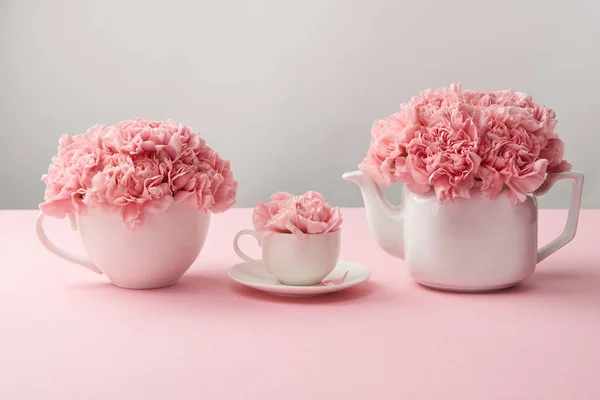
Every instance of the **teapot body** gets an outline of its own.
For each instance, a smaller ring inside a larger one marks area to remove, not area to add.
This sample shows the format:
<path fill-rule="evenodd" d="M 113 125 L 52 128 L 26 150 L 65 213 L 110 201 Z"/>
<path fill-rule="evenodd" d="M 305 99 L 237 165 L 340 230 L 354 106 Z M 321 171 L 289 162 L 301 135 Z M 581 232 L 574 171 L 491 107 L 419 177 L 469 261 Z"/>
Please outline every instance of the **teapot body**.
<path fill-rule="evenodd" d="M 423 285 L 440 289 L 456 291 L 489 291 L 513 286 L 530 276 L 534 271 L 536 265 L 570 242 L 576 235 L 584 178 L 581 172 L 564 172 L 547 174 L 541 185 L 522 202 L 513 205 L 509 198 L 509 188 L 505 186 L 495 198 L 489 199 L 484 196 L 479 182 L 471 189 L 469 198 L 462 198 L 440 204 L 433 190 L 424 195 L 415 194 L 405 187 L 402 206 L 395 206 L 389 203 L 374 180 L 360 171 L 346 172 L 341 178 L 356 184 L 361 190 L 370 229 L 378 245 L 388 254 L 405 260 L 410 276 Z M 560 180 L 571 181 L 571 196 L 566 224 L 561 234 L 541 248 L 537 248 L 538 209 L 536 197 L 546 194 Z"/>
<path fill-rule="evenodd" d="M 397 240 L 403 240 L 404 256 L 409 275 L 420 284 L 439 289 L 461 291 L 488 291 L 512 286 L 527 278 L 534 272 L 537 261 L 537 232 L 538 210 L 536 198 L 533 194 L 528 196 L 525 202 L 512 205 L 505 190 L 492 200 L 486 199 L 480 191 L 472 191 L 471 199 L 458 199 L 453 202 L 447 201 L 440 205 L 434 194 L 418 195 L 405 188 L 403 198 L 404 235 Z"/>

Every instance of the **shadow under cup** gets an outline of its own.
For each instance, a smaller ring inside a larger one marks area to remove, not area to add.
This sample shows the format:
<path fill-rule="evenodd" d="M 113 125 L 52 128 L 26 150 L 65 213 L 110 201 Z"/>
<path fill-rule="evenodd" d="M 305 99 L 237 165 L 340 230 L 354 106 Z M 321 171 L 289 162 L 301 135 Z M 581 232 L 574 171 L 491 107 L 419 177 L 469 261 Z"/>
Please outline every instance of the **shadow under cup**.
<path fill-rule="evenodd" d="M 305 286 L 318 284 L 333 271 L 339 259 L 341 236 L 341 229 L 336 231 L 322 234 L 309 234 L 299 235 L 288 233 L 270 233 L 262 235 L 254 231 L 243 231 L 239 233 L 236 239 L 243 234 L 250 234 L 256 237 L 262 249 L 262 260 L 269 273 L 273 275 L 284 285 Z M 249 262 L 249 257 L 240 251 L 235 241 L 236 252 L 243 259 Z"/>

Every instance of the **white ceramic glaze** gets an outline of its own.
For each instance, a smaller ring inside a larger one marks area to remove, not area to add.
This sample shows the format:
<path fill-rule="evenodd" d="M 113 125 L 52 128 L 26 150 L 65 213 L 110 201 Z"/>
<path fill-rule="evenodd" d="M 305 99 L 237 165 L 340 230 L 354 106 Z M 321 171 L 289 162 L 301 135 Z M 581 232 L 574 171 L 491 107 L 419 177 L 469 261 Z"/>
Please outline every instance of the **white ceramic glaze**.
<path fill-rule="evenodd" d="M 334 269 L 339 258 L 341 230 L 322 234 L 297 235 L 285 233 L 271 233 L 263 235 L 252 230 L 242 230 L 235 236 L 233 244 L 236 254 L 246 262 L 256 261 L 245 254 L 240 248 L 238 242 L 240 237 L 244 235 L 252 235 L 257 241 L 262 250 L 262 259 L 269 273 L 275 276 L 281 283 L 289 285 L 313 285 L 321 282 Z"/>
<path fill-rule="evenodd" d="M 268 272 L 266 266 L 260 261 L 245 262 L 231 267 L 229 271 L 229 275 L 232 279 L 241 284 L 249 287 L 269 293 L 281 296 L 294 297 L 311 297 L 335 292 L 352 287 L 369 279 L 371 275 L 371 271 L 366 267 L 359 264 L 340 260 L 330 274 L 324 278 L 328 280 L 333 279 L 340 279 L 347 272 L 346 278 L 341 284 L 329 285 L 295 286 L 283 284 L 275 277 Z"/>
<path fill-rule="evenodd" d="M 48 250 L 65 259 L 81 265 L 99 274 L 105 273 L 115 286 L 133 289 L 149 289 L 169 286 L 177 283 L 199 255 L 205 241 L 209 226 L 210 214 L 202 213 L 188 204 L 172 204 L 164 213 L 147 215 L 143 225 L 131 230 L 122 223 L 118 214 L 108 214 L 93 209 L 89 209 L 72 221 L 73 228 L 79 230 L 88 256 L 74 255 L 55 246 L 46 235 L 43 229 L 44 214 L 40 214 L 37 221 L 37 233 L 41 242 Z"/>
<path fill-rule="evenodd" d="M 513 205 L 509 202 L 506 189 L 493 200 L 486 199 L 479 190 L 472 190 L 470 199 L 462 199 L 440 205 L 434 194 L 418 195 L 404 189 L 402 206 L 393 206 L 386 200 L 377 184 L 359 171 L 344 174 L 343 178 L 358 184 L 362 192 L 370 228 L 377 242 L 384 251 L 396 257 L 405 259 L 410 276 L 421 284 L 440 289 L 460 291 L 487 291 L 513 286 L 531 275 L 534 271 L 536 264 L 568 243 L 576 233 L 583 183 L 583 174 L 575 172 L 550 174 L 546 182 L 523 203 Z M 536 197 L 549 191 L 555 182 L 562 179 L 572 180 L 572 194 L 566 227 L 559 237 L 541 249 L 537 249 L 538 210 Z"/>

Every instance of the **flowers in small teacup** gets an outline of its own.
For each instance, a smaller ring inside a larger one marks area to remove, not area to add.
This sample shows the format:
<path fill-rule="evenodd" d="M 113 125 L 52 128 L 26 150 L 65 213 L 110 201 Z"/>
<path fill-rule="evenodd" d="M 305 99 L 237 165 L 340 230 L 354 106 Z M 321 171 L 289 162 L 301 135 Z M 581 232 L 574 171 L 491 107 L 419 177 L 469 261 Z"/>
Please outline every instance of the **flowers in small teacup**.
<path fill-rule="evenodd" d="M 254 209 L 253 220 L 255 231 L 263 233 L 272 233 L 315 234 L 319 234 L 337 231 L 342 223 L 342 215 L 339 207 L 331 207 L 320 193 L 309 191 L 299 196 L 295 196 L 289 193 L 283 192 L 274 193 L 271 197 L 271 201 L 266 203 L 259 201 Z"/>
<path fill-rule="evenodd" d="M 404 182 L 411 191 L 420 194 L 434 191 L 440 203 L 468 197 L 476 181 L 482 181 L 481 190 L 486 197 L 493 199 L 504 188 L 508 188 L 511 202 L 516 203 L 525 201 L 528 194 L 539 188 L 546 178 L 547 173 L 568 171 L 572 166 L 563 159 L 564 143 L 554 131 L 556 125 L 555 112 L 542 105 L 535 103 L 530 95 L 509 90 L 493 92 L 481 91 L 461 91 L 460 84 L 452 84 L 449 88 L 429 89 L 401 104 L 399 111 L 373 124 L 371 135 L 371 144 L 366 156 L 359 166 L 360 170 L 383 186 L 388 187 L 395 182 Z"/>
<path fill-rule="evenodd" d="M 218 213 L 228 210 L 235 202 L 237 183 L 233 178 L 229 161 L 221 158 L 196 132 L 192 132 L 190 128 L 171 121 L 153 121 L 135 118 L 128 121 L 122 121 L 113 126 L 97 125 L 90 128 L 86 133 L 73 136 L 64 135 L 60 138 L 58 153 L 42 180 L 46 183 L 45 202 L 39 205 L 41 210 L 46 215 L 62 218 L 69 214 L 80 214 L 84 205 L 106 211 L 119 213 L 123 222 L 132 229 L 144 222 L 144 216 L 165 211 L 172 203 L 181 202 L 189 203 L 201 211 Z"/>

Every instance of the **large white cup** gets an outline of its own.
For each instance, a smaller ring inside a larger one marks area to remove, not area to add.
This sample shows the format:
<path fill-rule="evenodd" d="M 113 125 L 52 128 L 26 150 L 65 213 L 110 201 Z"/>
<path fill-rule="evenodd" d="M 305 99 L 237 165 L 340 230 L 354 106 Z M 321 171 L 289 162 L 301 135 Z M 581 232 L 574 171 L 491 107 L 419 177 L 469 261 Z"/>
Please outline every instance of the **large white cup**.
<path fill-rule="evenodd" d="M 131 230 L 122 222 L 118 213 L 105 213 L 95 209 L 87 208 L 82 215 L 71 217 L 74 227 L 80 232 L 87 255 L 79 256 L 59 248 L 50 241 L 43 229 L 44 214 L 39 214 L 37 222 L 37 233 L 40 240 L 47 249 L 62 258 L 81 265 L 99 274 L 105 273 L 113 284 L 119 287 L 133 289 L 150 289 L 174 285 L 194 262 L 200 253 L 206 238 L 210 221 L 210 213 L 204 213 L 186 203 L 172 204 L 164 213 L 148 215 L 143 225 Z"/>

